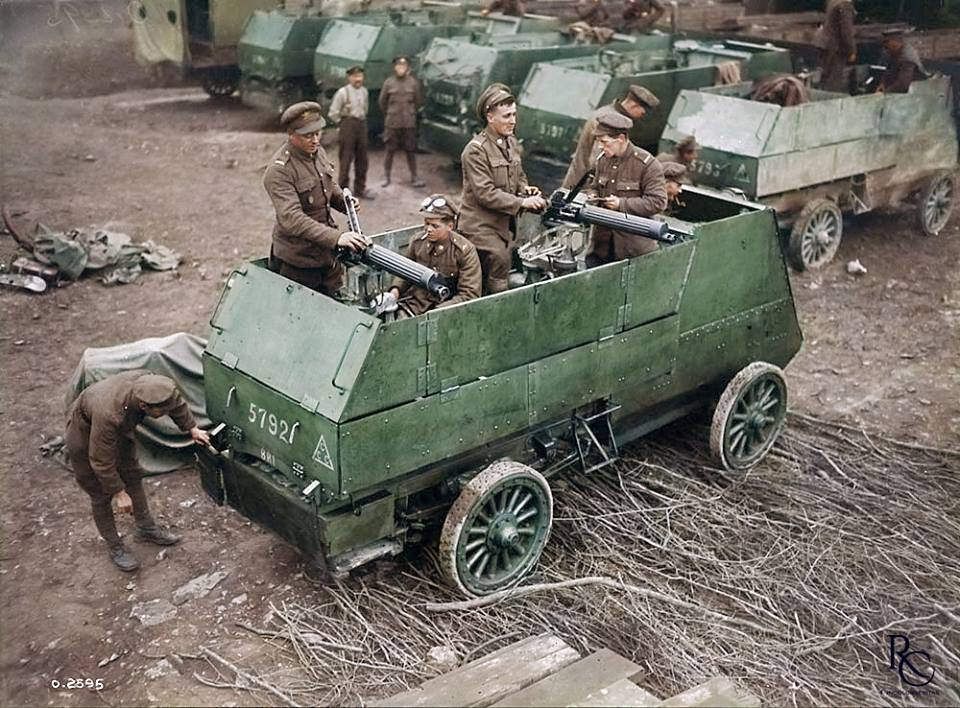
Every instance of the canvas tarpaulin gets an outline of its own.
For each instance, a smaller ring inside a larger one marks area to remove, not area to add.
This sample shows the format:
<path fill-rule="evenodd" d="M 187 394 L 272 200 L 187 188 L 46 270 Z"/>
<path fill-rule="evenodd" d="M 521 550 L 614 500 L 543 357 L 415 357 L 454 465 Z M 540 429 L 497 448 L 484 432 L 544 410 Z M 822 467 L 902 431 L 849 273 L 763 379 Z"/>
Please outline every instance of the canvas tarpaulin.
<path fill-rule="evenodd" d="M 204 339 L 187 333 L 177 333 L 165 337 L 151 338 L 110 347 L 86 349 L 72 376 L 66 395 L 65 412 L 82 390 L 94 383 L 115 374 L 134 369 L 144 369 L 167 376 L 175 380 L 200 428 L 208 428 L 211 420 L 206 416 L 201 355 L 206 343 Z M 180 431 L 170 418 L 165 416 L 159 419 L 146 418 L 137 429 L 136 440 L 138 457 L 142 466 L 148 473 L 155 474 L 172 471 L 190 463 L 193 457 L 193 444 L 189 435 Z"/>

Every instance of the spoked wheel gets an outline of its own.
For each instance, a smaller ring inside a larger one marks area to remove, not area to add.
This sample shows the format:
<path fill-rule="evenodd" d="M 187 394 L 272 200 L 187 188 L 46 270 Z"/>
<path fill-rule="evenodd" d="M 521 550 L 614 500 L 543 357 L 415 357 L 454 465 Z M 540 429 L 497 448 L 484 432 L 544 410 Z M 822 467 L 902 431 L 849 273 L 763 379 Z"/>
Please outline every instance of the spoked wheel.
<path fill-rule="evenodd" d="M 509 586 L 533 569 L 545 546 L 551 529 L 553 500 L 548 483 L 540 473 L 525 465 L 508 460 L 493 463 L 468 483 L 448 512 L 440 538 L 440 555 L 441 569 L 447 581 L 469 596 L 487 595 Z"/>
<path fill-rule="evenodd" d="M 787 408 L 787 389 L 782 369 L 766 362 L 754 362 L 743 369 L 732 379 L 723 392 L 713 415 L 710 438 L 711 451 L 728 471 L 745 470 L 759 463 L 770 449 L 784 426 Z"/>
<path fill-rule="evenodd" d="M 941 174 L 931 179 L 922 190 L 918 205 L 918 213 L 922 230 L 928 236 L 937 236 L 951 217 L 955 196 L 955 181 L 952 174 Z"/>
<path fill-rule="evenodd" d="M 839 247 L 843 229 L 842 213 L 837 205 L 829 199 L 819 198 L 807 203 L 796 219 L 790 234 L 787 254 L 791 265 L 798 271 L 819 268 L 833 259 Z"/>
<path fill-rule="evenodd" d="M 230 97 L 239 88 L 239 78 L 234 71 L 216 69 L 206 72 L 203 78 L 203 88 L 211 97 L 218 98 Z"/>

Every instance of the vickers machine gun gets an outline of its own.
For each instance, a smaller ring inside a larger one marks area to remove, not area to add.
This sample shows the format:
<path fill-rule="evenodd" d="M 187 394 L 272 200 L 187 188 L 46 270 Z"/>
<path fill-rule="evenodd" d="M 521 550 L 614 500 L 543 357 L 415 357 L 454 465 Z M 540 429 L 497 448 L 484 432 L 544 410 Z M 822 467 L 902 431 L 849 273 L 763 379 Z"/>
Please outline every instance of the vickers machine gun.
<path fill-rule="evenodd" d="M 355 252 L 345 249 L 341 250 L 338 255 L 343 260 L 356 264 L 360 263 L 376 267 L 424 288 L 443 300 L 449 299 L 452 294 L 446 279 L 437 272 L 401 255 L 379 245 L 370 243 L 363 251 Z M 349 230 L 362 235 L 362 232 L 353 197 L 349 189 L 344 189 L 343 192 Z"/>

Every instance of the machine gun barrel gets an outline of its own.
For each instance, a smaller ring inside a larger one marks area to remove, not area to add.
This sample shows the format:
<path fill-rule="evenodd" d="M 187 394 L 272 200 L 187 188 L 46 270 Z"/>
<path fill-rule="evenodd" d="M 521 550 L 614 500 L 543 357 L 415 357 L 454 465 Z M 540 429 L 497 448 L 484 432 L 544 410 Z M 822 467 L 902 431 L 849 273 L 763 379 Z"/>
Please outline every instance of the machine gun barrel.
<path fill-rule="evenodd" d="M 570 200 L 566 190 L 557 190 L 551 197 L 549 205 L 542 218 L 545 223 L 555 225 L 561 223 L 570 223 L 600 226 L 668 243 L 675 243 L 676 237 L 670 234 L 668 225 L 664 222 L 587 204 L 582 201 L 582 197 Z"/>
<path fill-rule="evenodd" d="M 451 296 L 450 288 L 445 278 L 433 270 L 386 248 L 370 243 L 362 252 L 342 251 L 339 256 L 353 262 L 373 266 L 424 288 L 442 300 L 448 300 Z M 360 223 L 350 190 L 345 188 L 343 192 L 349 230 L 362 235 Z"/>

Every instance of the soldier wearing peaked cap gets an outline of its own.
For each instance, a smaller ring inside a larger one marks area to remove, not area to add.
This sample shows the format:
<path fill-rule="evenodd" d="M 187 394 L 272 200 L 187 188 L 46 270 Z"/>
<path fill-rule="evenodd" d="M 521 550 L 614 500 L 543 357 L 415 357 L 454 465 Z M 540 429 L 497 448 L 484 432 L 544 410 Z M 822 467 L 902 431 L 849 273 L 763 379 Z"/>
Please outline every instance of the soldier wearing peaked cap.
<path fill-rule="evenodd" d="M 395 153 L 399 151 L 405 153 L 412 186 L 417 187 L 425 186 L 424 182 L 418 177 L 416 159 L 417 139 L 417 113 L 423 103 L 422 87 L 418 79 L 411 74 L 409 57 L 398 56 L 393 59 L 394 74 L 385 80 L 381 89 L 378 101 L 384 116 L 386 156 L 384 162 L 385 177 L 382 186 L 387 187 L 391 182 L 392 165 Z"/>
<path fill-rule="evenodd" d="M 134 511 L 138 538 L 160 545 L 173 545 L 180 541 L 179 537 L 158 526 L 151 515 L 141 479 L 143 472 L 135 456 L 133 436 L 135 428 L 146 417 L 160 418 L 168 414 L 182 431 L 188 432 L 195 442 L 210 445 L 209 436 L 199 428 L 172 379 L 142 370 L 134 370 L 121 373 L 95 383 L 84 390 L 71 405 L 67 416 L 65 450 L 78 484 L 91 498 L 94 521 L 103 539 L 107 542 L 111 559 L 123 571 L 134 571 L 140 566 L 136 556 L 125 548 L 117 531 L 111 501 L 123 512 Z"/>
<path fill-rule="evenodd" d="M 273 156 L 264 174 L 263 185 L 273 204 L 276 214 L 270 257 L 270 268 L 281 275 L 312 289 L 330 296 L 334 296 L 343 284 L 344 269 L 336 257 L 337 247 L 361 251 L 366 245 L 362 235 L 338 229 L 331 213 L 332 209 L 345 210 L 342 190 L 333 177 L 333 167 L 320 143 L 320 133 L 325 124 L 319 104 L 312 102 L 301 102 L 287 108 L 281 116 L 281 123 L 288 133 L 287 141 Z"/>
<path fill-rule="evenodd" d="M 638 216 L 651 217 L 663 211 L 668 204 L 662 165 L 649 153 L 633 144 L 627 137 L 633 121 L 612 109 L 599 115 L 597 129 L 597 141 L 602 151 L 596 170 L 595 188 L 600 204 L 606 208 Z M 658 248 L 658 243 L 654 240 L 601 227 L 594 227 L 591 251 L 587 255 L 588 266 L 594 266 L 648 253 Z"/>
<path fill-rule="evenodd" d="M 650 29 L 666 12 L 666 7 L 662 0 L 625 0 L 623 9 L 621 31 L 626 32 L 644 32 Z"/>
<path fill-rule="evenodd" d="M 687 173 L 687 168 L 681 163 L 669 161 L 661 161 L 665 181 L 665 185 L 667 197 L 667 206 L 664 213 L 670 214 L 677 208 L 683 205 L 679 198 Z"/>
<path fill-rule="evenodd" d="M 694 184 L 694 164 L 698 157 L 700 146 L 693 135 L 688 135 L 679 141 L 672 152 L 663 152 L 657 155 L 657 160 L 665 165 L 669 162 L 679 163 L 684 169 L 684 173 L 680 181 L 684 184 Z"/>
<path fill-rule="evenodd" d="M 434 194 L 424 199 L 420 209 L 424 223 L 424 232 L 411 240 L 406 253 L 407 257 L 431 269 L 445 277 L 453 293 L 450 299 L 443 301 L 426 289 L 399 278 L 395 278 L 385 298 L 397 303 L 402 316 L 415 316 L 436 308 L 450 306 L 480 297 L 482 286 L 481 266 L 475 246 L 455 230 L 458 213 L 448 196 L 440 194 Z M 390 308 L 382 295 L 376 303 L 379 309 L 387 312 Z"/>
<path fill-rule="evenodd" d="M 483 272 L 483 290 L 485 294 L 501 292 L 507 289 L 515 237 L 516 219 L 521 210 L 540 211 L 547 205 L 538 188 L 529 185 L 521 163 L 520 147 L 514 135 L 517 117 L 516 100 L 507 86 L 495 82 L 481 92 L 476 105 L 477 116 L 487 127 L 467 143 L 461 155 L 463 182 L 461 201 L 460 231 L 477 248 Z"/>
<path fill-rule="evenodd" d="M 368 133 L 367 118 L 369 103 L 369 91 L 364 85 L 364 69 L 358 65 L 346 69 L 347 83 L 336 91 L 333 97 L 328 114 L 333 122 L 339 125 L 338 156 L 339 169 L 338 182 L 342 189 L 349 186 L 350 165 L 354 165 L 354 195 L 361 198 L 373 199 L 373 194 L 366 189 L 366 180 L 368 168 Z"/>
<path fill-rule="evenodd" d="M 595 166 L 599 150 L 595 143 L 598 114 L 611 109 L 629 118 L 635 122 L 642 119 L 646 114 L 659 106 L 659 100 L 650 90 L 638 85 L 631 85 L 621 99 L 598 109 L 582 128 L 572 160 L 561 186 L 566 189 L 572 188 L 588 170 Z"/>
<path fill-rule="evenodd" d="M 906 30 L 894 28 L 882 32 L 882 44 L 884 51 L 881 62 L 885 67 L 877 92 L 898 93 L 905 93 L 909 91 L 910 84 L 914 81 L 926 78 L 927 74 L 919 55 L 914 47 L 905 42 Z"/>

